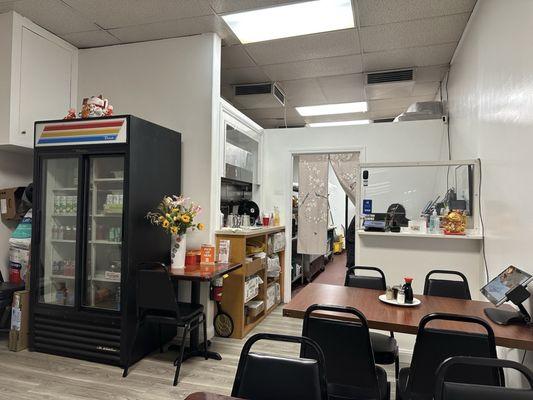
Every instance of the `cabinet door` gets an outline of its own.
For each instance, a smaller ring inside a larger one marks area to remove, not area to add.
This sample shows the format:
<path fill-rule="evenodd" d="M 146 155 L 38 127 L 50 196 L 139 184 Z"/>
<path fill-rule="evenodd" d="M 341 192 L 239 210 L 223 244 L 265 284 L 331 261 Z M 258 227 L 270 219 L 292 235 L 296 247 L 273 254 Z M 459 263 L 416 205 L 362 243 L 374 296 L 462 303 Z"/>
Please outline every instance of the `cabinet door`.
<path fill-rule="evenodd" d="M 14 134 L 13 143 L 28 147 L 33 147 L 34 129 L 34 121 L 41 120 L 60 119 L 65 116 L 71 104 L 72 52 L 24 27 L 22 27 L 22 34 L 21 75 L 20 90 L 20 103 L 18 127 Z"/>

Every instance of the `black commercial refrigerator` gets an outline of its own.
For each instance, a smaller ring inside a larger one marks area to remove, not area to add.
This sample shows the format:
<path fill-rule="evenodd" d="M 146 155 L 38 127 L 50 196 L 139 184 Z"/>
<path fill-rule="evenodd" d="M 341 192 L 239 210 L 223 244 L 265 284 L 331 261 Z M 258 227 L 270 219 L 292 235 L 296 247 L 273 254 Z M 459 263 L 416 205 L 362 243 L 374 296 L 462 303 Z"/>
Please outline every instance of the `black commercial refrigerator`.
<path fill-rule="evenodd" d="M 139 263 L 147 261 L 168 261 L 170 240 L 161 230 L 151 226 L 145 216 L 166 195 L 180 193 L 181 137 L 179 133 L 130 115 L 121 115 L 94 119 L 42 121 L 35 123 L 33 240 L 32 245 L 31 282 L 30 350 L 38 351 L 122 366 L 130 347 L 136 320 L 136 268 Z M 148 324 L 139 334 L 133 358 L 138 359 L 158 346 L 159 332 Z M 175 334 L 175 330 L 162 332 L 169 338 Z"/>

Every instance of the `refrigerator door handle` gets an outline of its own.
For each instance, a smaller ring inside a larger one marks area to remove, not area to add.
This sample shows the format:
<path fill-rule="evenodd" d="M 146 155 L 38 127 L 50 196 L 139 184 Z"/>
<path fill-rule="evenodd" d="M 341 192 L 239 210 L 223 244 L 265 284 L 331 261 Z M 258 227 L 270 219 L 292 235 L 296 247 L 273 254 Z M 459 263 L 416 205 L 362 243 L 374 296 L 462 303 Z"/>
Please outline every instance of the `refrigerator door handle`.
<path fill-rule="evenodd" d="M 35 237 L 34 242 L 35 244 L 39 244 L 41 239 L 41 234 L 40 236 L 41 228 L 41 211 L 37 210 L 36 214 L 33 218 L 32 222 L 35 226 Z"/>

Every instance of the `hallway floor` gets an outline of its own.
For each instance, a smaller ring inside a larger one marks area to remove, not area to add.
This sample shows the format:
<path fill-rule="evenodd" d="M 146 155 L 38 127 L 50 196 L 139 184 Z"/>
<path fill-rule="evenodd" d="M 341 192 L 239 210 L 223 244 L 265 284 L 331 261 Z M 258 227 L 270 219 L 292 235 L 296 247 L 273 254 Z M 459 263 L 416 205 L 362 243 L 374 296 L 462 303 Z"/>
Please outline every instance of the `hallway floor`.
<path fill-rule="evenodd" d="M 346 252 L 342 253 L 334 256 L 333 260 L 325 266 L 325 270 L 315 276 L 312 282 L 319 283 L 329 284 L 336 285 L 344 285 L 345 276 L 346 270 Z M 292 295 L 293 297 L 302 290 L 305 285 L 298 286 L 293 286 Z"/>

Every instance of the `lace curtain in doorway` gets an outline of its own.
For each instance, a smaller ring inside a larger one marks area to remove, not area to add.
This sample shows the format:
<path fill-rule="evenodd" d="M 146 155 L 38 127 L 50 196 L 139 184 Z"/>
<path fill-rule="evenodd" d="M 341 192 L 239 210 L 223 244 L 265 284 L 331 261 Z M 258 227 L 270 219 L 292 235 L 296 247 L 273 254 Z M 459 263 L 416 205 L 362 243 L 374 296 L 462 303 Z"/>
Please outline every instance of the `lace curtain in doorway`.
<path fill-rule="evenodd" d="M 299 176 L 298 219 L 298 233 L 297 250 L 299 254 L 324 254 L 327 250 L 328 199 L 328 168 L 329 156 L 326 154 L 313 154 L 309 155 L 300 155 L 298 172 Z"/>

